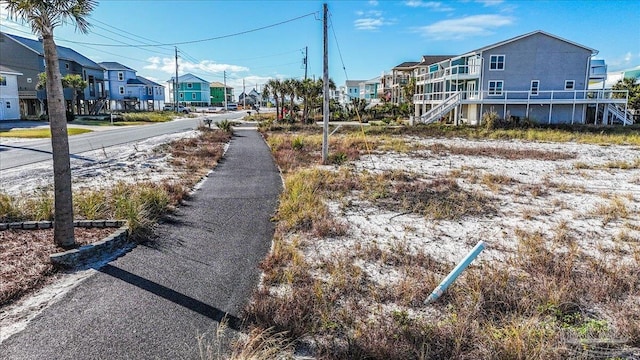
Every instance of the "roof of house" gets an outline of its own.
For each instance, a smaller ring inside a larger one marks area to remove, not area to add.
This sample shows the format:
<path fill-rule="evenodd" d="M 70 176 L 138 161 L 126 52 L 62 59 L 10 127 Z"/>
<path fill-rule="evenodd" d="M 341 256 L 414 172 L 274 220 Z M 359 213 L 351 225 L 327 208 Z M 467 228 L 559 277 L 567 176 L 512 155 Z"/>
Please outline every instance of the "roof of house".
<path fill-rule="evenodd" d="M 411 68 L 419 64 L 419 62 L 411 61 L 407 62 L 404 62 L 394 67 L 394 69 L 396 69 L 405 68 L 403 69 Z"/>
<path fill-rule="evenodd" d="M 118 70 L 122 70 L 137 71 L 133 69 L 121 64 L 117 62 L 100 62 L 99 64 L 103 69 L 108 70 L 114 71 Z"/>
<path fill-rule="evenodd" d="M 59 59 L 64 60 L 73 61 L 87 68 L 102 69 L 101 66 L 83 55 L 70 48 L 56 45 Z M 12 39 L 42 56 L 44 56 L 44 50 L 42 42 L 38 40 L 30 39 L 7 33 L 2 33 Z"/>
<path fill-rule="evenodd" d="M 509 39 L 480 48 L 475 50 L 470 53 L 480 52 L 495 48 L 518 40 L 538 34 L 540 34 L 548 36 L 584 49 L 591 51 L 593 55 L 597 54 L 599 52 L 596 50 L 577 43 L 573 42 L 552 34 L 545 32 L 541 30 L 537 30 L 532 32 L 520 35 Z"/>
<path fill-rule="evenodd" d="M 365 80 L 347 80 L 345 83 L 347 87 L 355 87 L 360 85 L 358 84 L 365 82 Z"/>
<path fill-rule="evenodd" d="M 0 64 L 0 73 L 8 74 L 13 75 L 23 75 L 22 73 L 8 67 L 4 65 Z"/>
<path fill-rule="evenodd" d="M 146 84 L 137 78 L 131 78 L 133 79 L 128 79 L 127 82 L 128 85 L 146 85 Z"/>
<path fill-rule="evenodd" d="M 148 86 L 154 86 L 161 87 L 163 86 L 159 84 L 146 78 L 141 76 L 137 76 L 138 81 L 139 81 Z"/>
<path fill-rule="evenodd" d="M 209 83 L 209 82 L 190 73 L 188 73 L 180 76 L 178 76 L 178 81 L 179 83 L 196 82 L 205 83 Z M 176 77 L 172 77 L 166 82 L 173 82 L 175 78 Z"/>
<path fill-rule="evenodd" d="M 215 81 L 210 83 L 210 87 L 215 88 L 224 88 L 225 86 L 224 84 L 220 82 Z M 234 88 L 230 86 L 226 86 L 229 90 L 229 88 L 233 89 Z"/>
<path fill-rule="evenodd" d="M 438 63 L 442 61 L 450 59 L 456 56 L 454 55 L 423 55 L 422 58 L 421 62 L 418 64 L 424 66 L 426 65 L 430 65 Z"/>

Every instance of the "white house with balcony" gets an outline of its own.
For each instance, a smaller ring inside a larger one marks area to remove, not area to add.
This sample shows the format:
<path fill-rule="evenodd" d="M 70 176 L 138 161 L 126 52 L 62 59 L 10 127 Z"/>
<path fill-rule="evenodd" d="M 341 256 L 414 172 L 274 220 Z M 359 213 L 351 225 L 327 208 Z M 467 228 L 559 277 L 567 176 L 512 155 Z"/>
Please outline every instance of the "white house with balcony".
<path fill-rule="evenodd" d="M 23 74 L 19 72 L 2 65 L 0 65 L 0 121 L 5 120 L 20 120 L 20 112 L 18 90 L 18 82 L 17 77 Z"/>
<path fill-rule="evenodd" d="M 597 54 L 595 50 L 542 31 L 535 31 L 457 56 L 450 57 L 441 61 L 421 62 L 413 72 L 416 78 L 415 109 L 413 121 L 427 123 L 448 119 L 455 123 L 480 124 L 484 112 L 495 111 L 501 118 L 530 119 L 539 123 L 557 124 L 562 123 L 614 123 L 631 124 L 632 120 L 627 110 L 628 95 L 626 91 L 588 89 L 591 78 L 600 77 L 604 63 L 594 62 L 592 67 L 592 57 Z"/>

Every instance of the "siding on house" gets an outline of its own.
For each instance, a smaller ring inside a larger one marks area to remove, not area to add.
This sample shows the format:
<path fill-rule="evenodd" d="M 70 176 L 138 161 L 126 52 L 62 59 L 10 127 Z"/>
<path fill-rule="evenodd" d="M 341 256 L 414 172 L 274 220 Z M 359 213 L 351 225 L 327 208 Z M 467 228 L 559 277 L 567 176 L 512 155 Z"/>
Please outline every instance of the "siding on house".
<path fill-rule="evenodd" d="M 16 120 L 20 119 L 20 114 L 18 90 L 18 78 L 23 74 L 7 67 L 0 65 L 0 121 L 7 120 Z"/>
<path fill-rule="evenodd" d="M 178 103 L 188 106 L 206 106 L 210 105 L 210 93 L 209 82 L 198 77 L 192 74 L 185 74 L 178 77 Z M 175 77 L 173 77 L 167 81 L 167 99 L 170 103 L 174 101 L 174 88 Z"/>

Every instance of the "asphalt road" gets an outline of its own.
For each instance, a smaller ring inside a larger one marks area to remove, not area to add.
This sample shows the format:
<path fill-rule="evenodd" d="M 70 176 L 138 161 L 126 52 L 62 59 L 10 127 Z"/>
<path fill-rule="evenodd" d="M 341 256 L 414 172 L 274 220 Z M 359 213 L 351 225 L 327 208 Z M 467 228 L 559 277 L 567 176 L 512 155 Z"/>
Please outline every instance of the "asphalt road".
<path fill-rule="evenodd" d="M 101 268 L 97 272 L 68 293 L 61 301 L 46 309 L 28 325 L 27 329 L 0 343 L 0 359 L 198 359 L 198 335 L 212 331 L 219 320 L 227 315 L 232 327 L 237 327 L 241 310 L 259 280 L 258 264 L 269 251 L 274 229 L 271 221 L 283 183 L 267 146 L 255 129 L 237 130 L 224 159 L 196 193 L 167 222 L 160 225 L 154 242 L 136 247 L 131 252 Z"/>
<path fill-rule="evenodd" d="M 210 114 L 196 118 L 187 118 L 164 123 L 148 125 L 118 127 L 107 131 L 97 131 L 69 137 L 70 157 L 79 156 L 84 152 L 105 148 L 126 143 L 133 142 L 152 137 L 167 134 L 185 131 L 197 128 L 205 117 L 210 118 L 215 122 L 225 119 L 235 120 L 244 116 L 246 112 L 234 112 L 225 114 Z M 9 144 L 3 144 L 0 138 L 0 170 L 22 166 L 44 161 L 50 161 L 52 157 L 51 150 L 51 139 L 45 139 Z"/>

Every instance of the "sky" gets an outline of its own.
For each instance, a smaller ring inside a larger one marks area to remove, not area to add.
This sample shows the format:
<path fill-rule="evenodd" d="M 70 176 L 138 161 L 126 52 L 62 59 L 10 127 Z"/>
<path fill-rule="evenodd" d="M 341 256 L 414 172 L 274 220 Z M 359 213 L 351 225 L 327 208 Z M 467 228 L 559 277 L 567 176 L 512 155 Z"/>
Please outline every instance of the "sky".
<path fill-rule="evenodd" d="M 137 74 L 163 84 L 175 74 L 175 51 L 177 47 L 179 75 L 191 73 L 207 81 L 226 81 L 239 94 L 245 89 L 260 88 L 270 78 L 305 78 L 303 60 L 307 51 L 308 78 L 321 78 L 323 73 L 323 1 L 303 1 L 117 0 L 101 0 L 88 19 L 92 25 L 89 34 L 81 34 L 71 23 L 55 29 L 55 38 L 58 45 L 70 47 L 96 62 L 115 61 L 137 70 Z M 640 0 L 469 0 L 447 1 L 407 0 L 401 1 L 328 1 L 328 49 L 329 75 L 339 87 L 347 80 L 369 80 L 405 61 L 419 61 L 422 55 L 456 55 L 537 30 L 541 30 L 599 51 L 594 58 L 605 59 L 610 72 L 640 66 Z M 0 31 L 33 38 L 29 27 L 8 17 L 4 4 L 0 0 Z"/>

